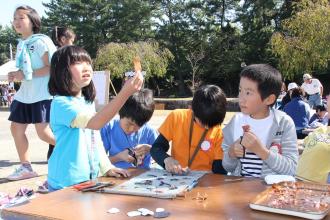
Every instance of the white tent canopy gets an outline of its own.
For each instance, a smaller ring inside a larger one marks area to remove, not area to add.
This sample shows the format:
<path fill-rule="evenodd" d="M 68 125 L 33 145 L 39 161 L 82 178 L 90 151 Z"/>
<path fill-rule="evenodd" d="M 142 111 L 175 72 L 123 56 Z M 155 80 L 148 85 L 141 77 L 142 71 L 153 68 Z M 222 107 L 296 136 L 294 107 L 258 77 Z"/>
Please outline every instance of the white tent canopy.
<path fill-rule="evenodd" d="M 16 66 L 14 65 L 16 64 L 14 60 L 11 60 L 9 61 L 4 64 L 0 66 L 0 81 L 7 81 L 8 77 L 7 76 L 9 72 L 17 70 Z"/>

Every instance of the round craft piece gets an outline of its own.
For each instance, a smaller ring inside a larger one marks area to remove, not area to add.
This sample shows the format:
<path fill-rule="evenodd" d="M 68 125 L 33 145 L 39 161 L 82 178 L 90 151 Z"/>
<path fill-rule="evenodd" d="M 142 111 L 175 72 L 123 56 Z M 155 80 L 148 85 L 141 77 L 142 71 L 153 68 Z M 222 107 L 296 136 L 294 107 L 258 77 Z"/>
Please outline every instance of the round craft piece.
<path fill-rule="evenodd" d="M 156 212 L 162 212 L 166 210 L 163 208 L 156 208 Z"/>
<path fill-rule="evenodd" d="M 165 218 L 169 216 L 170 214 L 170 212 L 164 211 L 160 212 L 156 212 L 154 215 L 154 218 Z"/>
<path fill-rule="evenodd" d="M 119 213 L 121 211 L 117 208 L 112 208 L 110 209 L 106 212 L 113 214 Z"/>
<path fill-rule="evenodd" d="M 141 216 L 142 213 L 138 211 L 134 210 L 136 211 L 131 211 L 127 213 L 127 216 L 131 217 L 140 216 Z"/>
<path fill-rule="evenodd" d="M 203 141 L 201 145 L 201 149 L 204 151 L 208 151 L 210 149 L 211 145 L 209 141 L 205 140 L 206 141 Z"/>

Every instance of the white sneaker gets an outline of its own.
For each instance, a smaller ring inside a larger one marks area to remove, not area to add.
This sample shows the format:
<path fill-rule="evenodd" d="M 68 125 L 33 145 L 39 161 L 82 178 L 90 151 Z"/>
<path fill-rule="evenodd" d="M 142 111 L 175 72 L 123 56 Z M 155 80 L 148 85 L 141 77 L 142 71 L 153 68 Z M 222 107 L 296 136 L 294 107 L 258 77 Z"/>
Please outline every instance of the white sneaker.
<path fill-rule="evenodd" d="M 39 175 L 36 172 L 32 171 L 31 171 L 22 165 L 19 166 L 21 167 L 16 168 L 14 172 L 10 175 L 7 178 L 7 179 L 12 181 L 16 180 L 20 180 L 36 177 Z"/>

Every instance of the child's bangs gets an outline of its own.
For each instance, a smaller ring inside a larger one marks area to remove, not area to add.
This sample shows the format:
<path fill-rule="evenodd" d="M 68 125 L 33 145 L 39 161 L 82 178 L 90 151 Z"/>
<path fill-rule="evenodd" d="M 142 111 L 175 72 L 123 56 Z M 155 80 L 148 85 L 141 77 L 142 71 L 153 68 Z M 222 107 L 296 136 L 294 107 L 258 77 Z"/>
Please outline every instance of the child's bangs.
<path fill-rule="evenodd" d="M 70 65 L 75 63 L 78 62 L 89 62 L 87 63 L 92 64 L 92 62 L 91 58 L 87 52 L 87 51 L 82 48 L 78 47 L 72 47 L 73 50 L 71 54 L 70 61 Z"/>

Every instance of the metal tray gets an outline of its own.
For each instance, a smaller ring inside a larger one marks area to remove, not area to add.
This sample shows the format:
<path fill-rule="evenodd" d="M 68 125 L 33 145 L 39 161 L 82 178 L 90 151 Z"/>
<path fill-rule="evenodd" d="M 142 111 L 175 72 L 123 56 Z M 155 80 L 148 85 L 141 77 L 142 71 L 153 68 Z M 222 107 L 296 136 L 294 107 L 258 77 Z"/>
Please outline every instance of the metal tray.
<path fill-rule="evenodd" d="M 326 185 L 303 182 L 282 182 L 278 184 L 273 184 L 271 187 L 257 195 L 257 197 L 249 204 L 250 208 L 257 210 L 288 215 L 290 215 L 310 219 L 322 219 L 329 213 L 330 209 L 330 185 Z"/>

